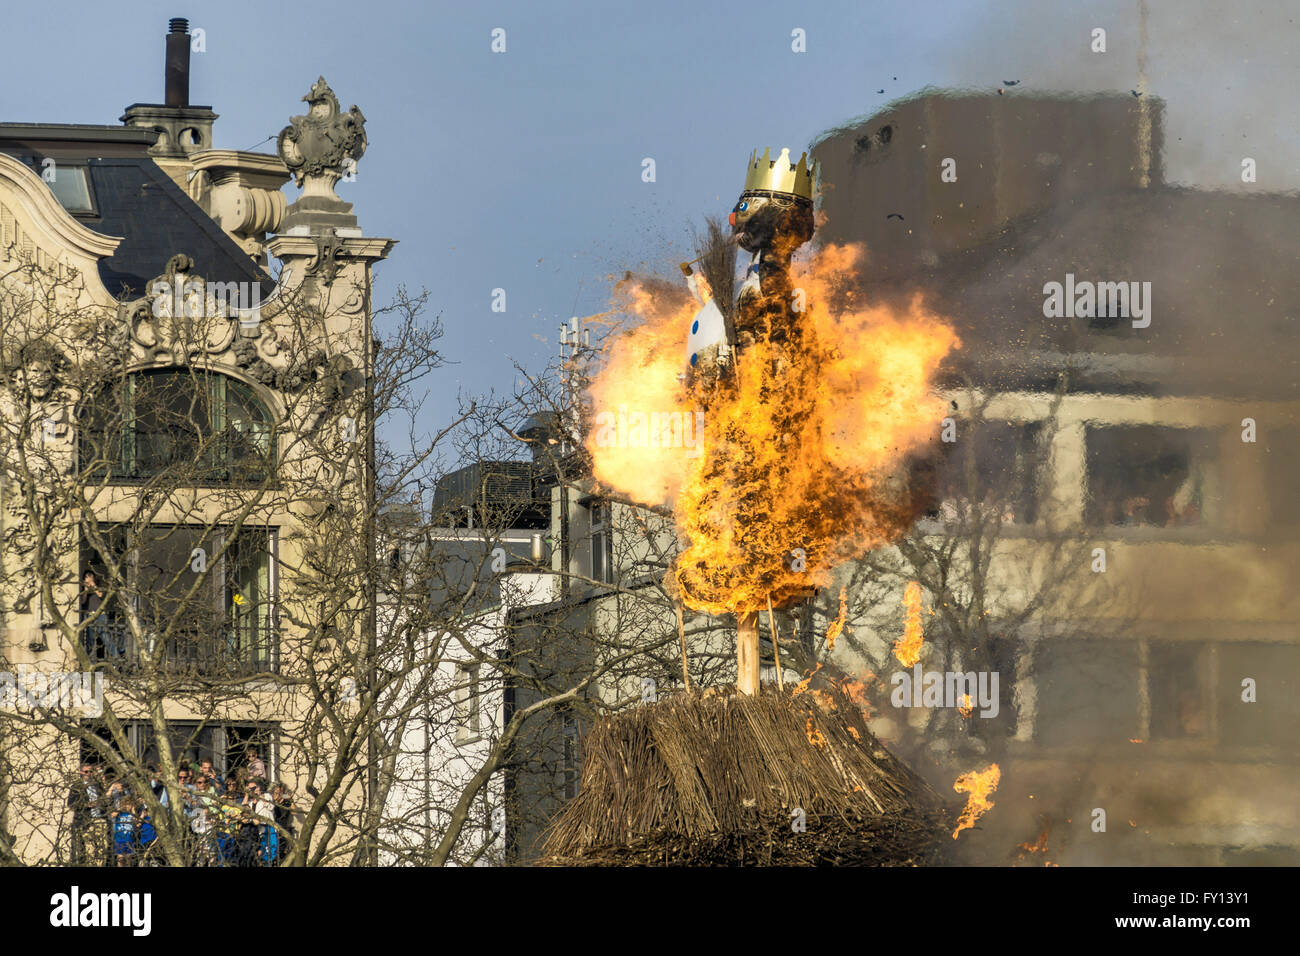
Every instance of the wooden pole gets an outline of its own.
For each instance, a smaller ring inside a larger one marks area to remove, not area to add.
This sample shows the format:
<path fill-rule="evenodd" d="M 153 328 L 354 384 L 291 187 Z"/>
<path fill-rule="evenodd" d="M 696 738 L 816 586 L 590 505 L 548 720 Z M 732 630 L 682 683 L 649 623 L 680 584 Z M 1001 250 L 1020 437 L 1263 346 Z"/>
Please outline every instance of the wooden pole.
<path fill-rule="evenodd" d="M 737 688 L 740 693 L 752 696 L 759 694 L 760 680 L 759 637 L 758 628 L 758 612 L 749 612 L 738 617 L 737 664 Z"/>
<path fill-rule="evenodd" d="M 779 637 L 770 596 L 770 592 L 767 597 L 769 626 L 774 653 L 778 691 L 783 692 L 783 677 L 779 651 Z"/>
<path fill-rule="evenodd" d="M 687 652 L 684 631 L 684 625 L 682 609 L 679 601 L 674 601 L 681 653 L 682 670 L 685 689 L 689 694 L 692 684 L 689 676 Z"/>

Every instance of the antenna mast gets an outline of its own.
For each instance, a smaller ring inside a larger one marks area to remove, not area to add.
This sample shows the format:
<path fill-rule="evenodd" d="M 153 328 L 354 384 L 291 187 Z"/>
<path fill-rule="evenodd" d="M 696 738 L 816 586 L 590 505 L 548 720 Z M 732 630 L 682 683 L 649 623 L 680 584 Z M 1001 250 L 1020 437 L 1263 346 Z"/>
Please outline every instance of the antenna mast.
<path fill-rule="evenodd" d="M 562 414 L 565 434 L 576 441 L 581 433 L 580 400 L 587 379 L 582 369 L 586 358 L 593 350 L 591 344 L 591 330 L 586 327 L 584 318 L 573 316 L 568 322 L 560 325 L 560 346 L 561 360 L 560 371 Z"/>

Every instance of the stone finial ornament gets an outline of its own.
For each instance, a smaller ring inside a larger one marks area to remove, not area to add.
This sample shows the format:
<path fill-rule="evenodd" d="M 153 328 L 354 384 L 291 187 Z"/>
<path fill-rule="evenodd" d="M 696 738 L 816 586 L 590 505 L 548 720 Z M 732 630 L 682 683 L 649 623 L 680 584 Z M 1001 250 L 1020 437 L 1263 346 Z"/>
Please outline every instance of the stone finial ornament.
<path fill-rule="evenodd" d="M 354 104 L 346 114 L 341 111 L 339 101 L 322 76 L 302 99 L 310 105 L 307 114 L 292 117 L 289 125 L 279 133 L 276 151 L 294 177 L 296 184 L 304 189 L 303 198 L 318 197 L 342 204 L 333 186 L 366 151 L 365 117 Z"/>

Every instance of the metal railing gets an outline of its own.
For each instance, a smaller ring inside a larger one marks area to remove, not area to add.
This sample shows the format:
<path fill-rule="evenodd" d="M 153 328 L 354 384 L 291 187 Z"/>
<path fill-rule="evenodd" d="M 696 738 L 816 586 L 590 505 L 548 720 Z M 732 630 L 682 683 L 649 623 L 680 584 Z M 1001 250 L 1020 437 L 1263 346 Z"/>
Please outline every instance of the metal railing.
<path fill-rule="evenodd" d="M 138 640 L 132 636 L 124 621 L 110 619 L 104 624 L 87 624 L 81 636 L 90 659 L 127 673 L 138 672 L 154 660 L 166 671 L 176 673 L 193 673 L 198 676 L 244 676 L 252 674 L 278 672 L 278 629 L 255 621 L 215 624 L 211 627 L 173 627 L 165 640 L 157 637 L 158 629 L 147 631 Z"/>

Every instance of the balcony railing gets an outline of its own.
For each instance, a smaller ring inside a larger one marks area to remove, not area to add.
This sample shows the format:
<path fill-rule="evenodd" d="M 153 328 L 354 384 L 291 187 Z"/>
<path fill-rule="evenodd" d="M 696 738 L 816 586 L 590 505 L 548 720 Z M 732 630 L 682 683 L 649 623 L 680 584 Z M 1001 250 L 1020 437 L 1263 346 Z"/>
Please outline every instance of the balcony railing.
<path fill-rule="evenodd" d="M 159 629 L 146 630 L 138 642 L 132 635 L 124 622 L 110 619 L 105 625 L 89 624 L 83 632 L 83 641 L 92 660 L 117 668 L 125 673 L 140 672 L 151 659 L 159 662 L 166 672 L 209 677 L 224 675 L 237 676 L 278 671 L 278 629 L 254 622 L 242 622 L 209 628 L 173 628 L 165 639 L 157 636 Z"/>

